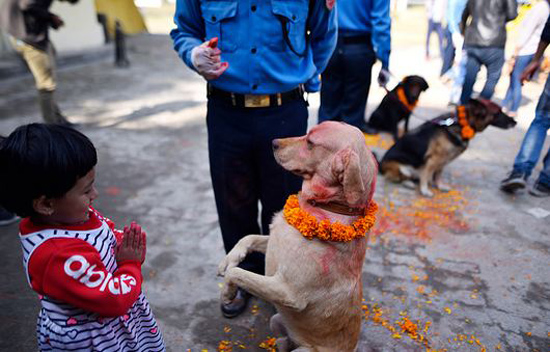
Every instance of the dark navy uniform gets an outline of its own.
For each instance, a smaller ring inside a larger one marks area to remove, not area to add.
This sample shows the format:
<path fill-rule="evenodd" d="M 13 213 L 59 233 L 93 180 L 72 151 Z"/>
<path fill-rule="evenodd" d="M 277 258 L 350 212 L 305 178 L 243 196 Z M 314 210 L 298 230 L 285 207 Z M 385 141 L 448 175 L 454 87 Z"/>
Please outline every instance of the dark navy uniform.
<path fill-rule="evenodd" d="M 361 129 L 365 128 L 365 111 L 371 80 L 371 69 L 377 58 L 381 61 L 383 69 L 388 70 L 391 41 L 390 33 L 391 27 L 391 21 L 389 12 L 390 0 L 338 0 L 338 44 L 326 70 L 322 76 L 321 105 L 319 112 L 319 123 L 328 120 L 343 121 Z"/>

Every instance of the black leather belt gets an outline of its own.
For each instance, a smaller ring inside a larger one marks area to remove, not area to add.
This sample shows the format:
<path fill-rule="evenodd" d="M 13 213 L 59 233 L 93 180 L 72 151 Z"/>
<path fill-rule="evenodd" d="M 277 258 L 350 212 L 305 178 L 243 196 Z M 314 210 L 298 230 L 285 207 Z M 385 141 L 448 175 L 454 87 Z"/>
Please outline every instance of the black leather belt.
<path fill-rule="evenodd" d="M 235 107 L 246 108 L 254 108 L 265 107 L 280 106 L 289 102 L 294 101 L 299 99 L 303 99 L 304 90 L 302 86 L 286 92 L 266 95 L 241 94 L 228 92 L 217 88 L 209 84 L 208 83 L 207 90 L 208 88 L 207 97 L 210 98 L 218 99 L 226 103 Z"/>
<path fill-rule="evenodd" d="M 363 35 L 349 36 L 343 36 L 339 39 L 341 40 L 343 44 L 362 44 L 371 43 L 371 36 L 367 34 Z"/>

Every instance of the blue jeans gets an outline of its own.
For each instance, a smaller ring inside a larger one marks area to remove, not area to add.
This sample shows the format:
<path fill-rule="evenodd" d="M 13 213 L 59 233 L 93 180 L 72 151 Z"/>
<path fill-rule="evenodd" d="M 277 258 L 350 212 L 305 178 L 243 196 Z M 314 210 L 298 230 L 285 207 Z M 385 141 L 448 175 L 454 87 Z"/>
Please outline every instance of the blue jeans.
<path fill-rule="evenodd" d="M 492 47 L 466 47 L 467 56 L 466 71 L 460 102 L 463 104 L 467 104 L 471 97 L 476 78 L 482 64 L 487 67 L 487 79 L 484 87 L 480 95 L 481 98 L 490 99 L 492 98 L 496 85 L 500 77 L 505 60 L 504 52 L 504 48 Z"/>
<path fill-rule="evenodd" d="M 530 125 L 528 130 L 525 135 L 520 150 L 515 159 L 513 168 L 515 172 L 519 172 L 525 174 L 528 178 L 536 165 L 540 156 L 546 138 L 547 132 L 550 127 L 550 76 L 546 82 L 544 90 L 537 105 L 535 118 Z M 550 149 L 543 160 L 543 168 L 539 176 L 538 181 L 542 184 L 550 186 Z"/>
<path fill-rule="evenodd" d="M 445 42 L 443 54 L 442 59 L 442 68 L 440 73 L 440 77 L 444 75 L 452 68 L 455 56 L 455 50 L 456 50 L 452 41 L 452 34 L 447 27 L 445 30 Z M 458 50 L 462 50 L 459 47 Z"/>
<path fill-rule="evenodd" d="M 272 139 L 299 136 L 306 134 L 308 114 L 306 103 L 302 98 L 277 107 L 253 108 L 236 108 L 214 98 L 209 98 L 208 103 L 207 121 L 210 170 L 218 214 L 225 249 L 228 253 L 241 238 L 249 234 L 268 234 L 270 223 L 274 213 L 282 209 L 288 196 L 300 191 L 302 179 L 283 169 L 275 160 L 272 148 Z M 265 266 L 263 255 L 252 252 L 239 266 L 247 270 L 262 274 Z M 258 202 L 261 202 L 261 224 L 258 223 Z"/>
<path fill-rule="evenodd" d="M 510 112 L 516 113 L 520 105 L 522 96 L 522 86 L 520 80 L 521 75 L 523 71 L 532 59 L 535 54 L 531 55 L 517 56 L 515 64 L 510 76 L 510 84 L 504 100 L 501 105 L 508 108 Z"/>
<path fill-rule="evenodd" d="M 337 46 L 322 77 L 321 92 L 321 104 L 319 110 L 318 123 L 329 120 L 342 121 L 363 130 L 366 126 L 365 117 L 365 112 L 371 81 L 371 75 L 372 67 L 376 59 L 371 42 L 347 44 L 343 43 L 343 38 L 339 37 Z"/>
<path fill-rule="evenodd" d="M 437 36 L 438 36 L 438 40 L 441 58 L 443 58 L 444 54 L 443 42 L 444 38 L 443 28 L 441 22 L 435 22 L 434 23 L 432 19 L 428 20 L 428 27 L 426 41 L 426 56 L 429 56 L 430 52 L 429 54 L 430 39 L 432 32 L 436 32 Z"/>

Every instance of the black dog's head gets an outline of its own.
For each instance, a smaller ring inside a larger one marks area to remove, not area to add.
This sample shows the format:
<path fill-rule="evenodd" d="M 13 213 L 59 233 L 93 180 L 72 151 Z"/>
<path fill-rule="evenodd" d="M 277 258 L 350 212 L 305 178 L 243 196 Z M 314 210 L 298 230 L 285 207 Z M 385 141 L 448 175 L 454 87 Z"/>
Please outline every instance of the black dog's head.
<path fill-rule="evenodd" d="M 418 99 L 421 93 L 429 88 L 427 81 L 423 78 L 419 76 L 415 75 L 410 75 L 412 76 L 407 76 L 402 80 L 401 85 L 403 86 L 405 94 L 409 103 L 415 103 Z"/>
<path fill-rule="evenodd" d="M 483 131 L 487 126 L 491 125 L 503 129 L 508 129 L 513 127 L 516 125 L 516 121 L 512 118 L 504 113 L 499 105 L 487 99 L 477 98 L 479 99 L 470 99 L 468 105 L 468 109 L 471 117 L 469 122 L 477 132 Z"/>

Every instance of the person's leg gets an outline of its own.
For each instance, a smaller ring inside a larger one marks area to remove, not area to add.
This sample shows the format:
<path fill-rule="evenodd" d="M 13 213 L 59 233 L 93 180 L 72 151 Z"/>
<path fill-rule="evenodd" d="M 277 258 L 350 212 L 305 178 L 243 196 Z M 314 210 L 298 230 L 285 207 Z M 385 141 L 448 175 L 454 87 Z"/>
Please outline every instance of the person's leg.
<path fill-rule="evenodd" d="M 430 56 L 430 40 L 431 34 L 434 30 L 434 23 L 430 18 L 428 21 L 428 25 L 426 39 L 426 44 L 425 55 L 428 60 Z"/>
<path fill-rule="evenodd" d="M 550 149 L 549 149 L 543 161 L 543 167 L 537 180 L 533 187 L 529 192 L 532 195 L 540 197 L 545 197 L 550 196 Z"/>
<path fill-rule="evenodd" d="M 547 132 L 550 127 L 550 78 L 547 80 L 542 94 L 537 105 L 535 118 L 531 123 L 523 139 L 522 144 L 513 164 L 513 168 L 508 177 L 501 181 L 500 188 L 504 191 L 511 192 L 517 189 L 525 188 L 526 182 L 537 162 L 543 147 Z"/>
<path fill-rule="evenodd" d="M 372 67 L 376 59 L 371 43 L 366 44 L 355 44 L 346 46 L 344 53 L 344 66 L 346 67 L 345 78 L 345 83 L 343 89 L 344 92 L 343 97 L 340 101 L 342 112 L 342 120 L 347 123 L 364 131 L 366 126 L 365 116 L 366 108 L 371 82 Z"/>
<path fill-rule="evenodd" d="M 522 88 L 520 78 L 523 71 L 527 66 L 533 57 L 535 55 L 526 55 L 517 57 L 515 65 L 511 75 L 511 86 L 512 90 L 511 95 L 511 99 L 510 112 L 516 115 L 521 103 L 522 95 Z"/>
<path fill-rule="evenodd" d="M 453 79 L 453 83 L 451 88 L 450 97 L 450 101 L 449 99 L 450 104 L 459 104 L 466 71 L 467 55 L 465 50 L 461 50 L 460 56 L 460 60 L 456 63 L 452 69 Z"/>
<path fill-rule="evenodd" d="M 318 117 L 318 123 L 330 120 L 342 121 L 340 101 L 343 97 L 344 77 L 344 71 L 342 55 L 342 44 L 339 42 L 330 60 L 326 69 L 322 75 L 322 82 L 320 96 L 321 103 L 319 108 Z"/>
<path fill-rule="evenodd" d="M 253 136 L 254 132 L 252 115 L 247 110 L 234 108 L 214 100 L 210 99 L 208 103 L 207 121 L 210 168 L 212 182 L 223 240 L 226 253 L 230 251 L 240 239 L 249 234 L 261 234 L 260 228 L 257 220 L 258 214 L 259 187 L 254 163 Z M 240 265 L 244 269 L 260 273 L 264 270 L 261 258 L 248 256 Z"/>
<path fill-rule="evenodd" d="M 445 40 L 444 52 L 442 58 L 443 59 L 441 73 L 440 71 L 440 76 L 446 75 L 452 68 L 454 60 L 455 54 L 455 48 L 453 44 L 451 32 L 446 28 L 444 32 Z"/>
<path fill-rule="evenodd" d="M 486 99 L 491 99 L 494 93 L 494 91 L 500 77 L 505 60 L 504 48 L 482 48 L 482 56 L 481 54 L 483 64 L 487 66 L 487 79 L 484 87 L 479 96 Z"/>
<path fill-rule="evenodd" d="M 520 149 L 515 159 L 513 169 L 522 174 L 527 178 L 529 177 L 539 158 L 545 141 L 547 131 L 550 126 L 550 114 L 537 111 L 534 119 L 528 129 L 525 135 Z"/>
<path fill-rule="evenodd" d="M 267 111 L 257 111 L 256 128 L 255 156 L 256 164 L 256 172 L 260 180 L 261 222 L 263 234 L 269 234 L 269 226 L 275 213 L 282 209 L 289 195 L 298 193 L 301 188 L 302 178 L 291 173 L 282 168 L 275 160 L 272 145 L 273 139 L 301 136 L 307 133 L 308 112 L 306 103 L 302 100 L 297 100 L 276 108 L 264 109 Z"/>
<path fill-rule="evenodd" d="M 22 56 L 34 77 L 36 86 L 39 96 L 39 104 L 43 118 L 46 123 L 66 124 L 70 124 L 62 114 L 56 100 L 55 95 L 57 84 L 57 80 L 55 56 L 55 50 L 52 43 L 48 43 L 48 48 L 44 51 L 19 41 L 12 40 L 12 43 L 16 49 Z"/>
<path fill-rule="evenodd" d="M 434 28 L 436 32 L 438 37 L 439 49 L 440 56 L 443 60 L 444 54 L 444 42 L 445 36 L 441 22 L 434 24 Z"/>
<path fill-rule="evenodd" d="M 467 104 L 471 97 L 478 72 L 479 72 L 481 63 L 478 56 L 478 48 L 466 48 L 466 63 L 465 67 L 463 84 L 462 89 L 460 100 L 461 105 Z"/>

